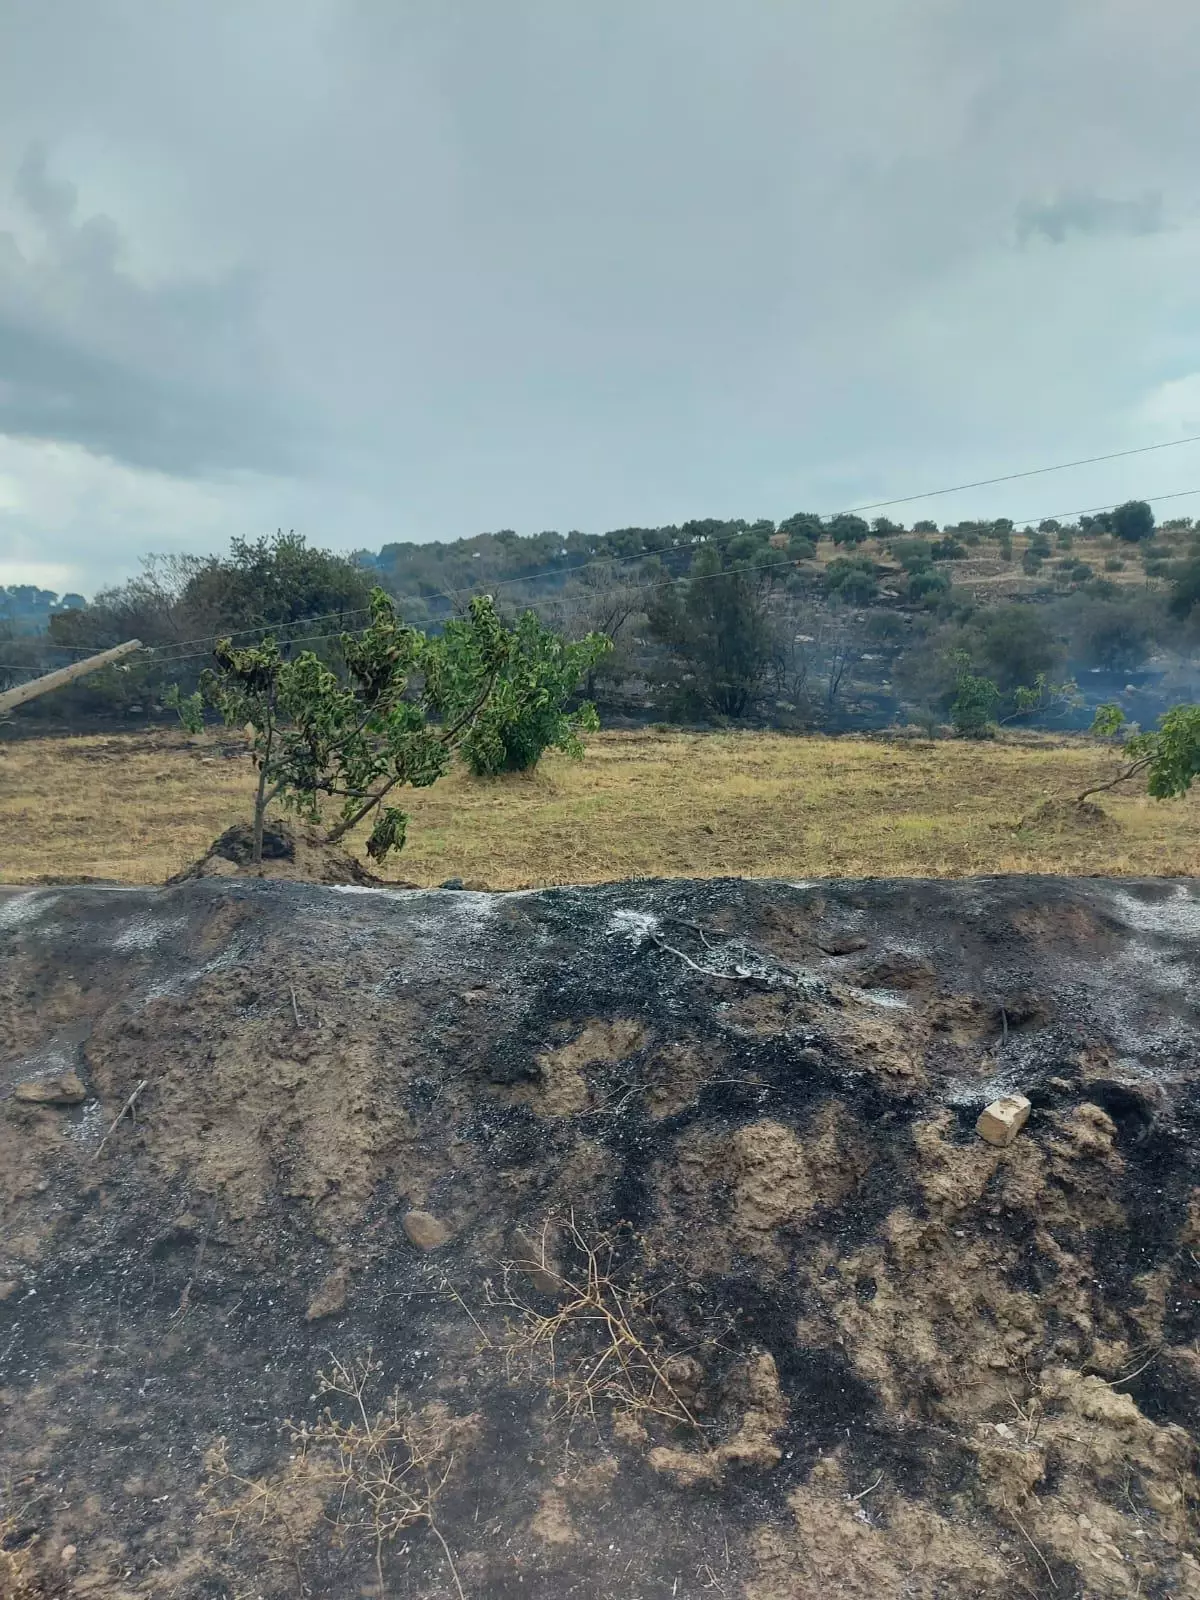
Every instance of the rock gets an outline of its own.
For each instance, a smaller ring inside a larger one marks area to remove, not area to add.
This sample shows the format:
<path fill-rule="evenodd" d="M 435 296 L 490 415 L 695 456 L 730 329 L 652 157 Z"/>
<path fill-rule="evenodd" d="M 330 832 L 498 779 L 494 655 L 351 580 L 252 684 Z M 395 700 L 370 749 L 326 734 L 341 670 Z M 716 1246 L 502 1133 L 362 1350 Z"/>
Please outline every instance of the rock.
<path fill-rule="evenodd" d="M 985 1141 L 997 1147 L 1006 1147 L 1012 1143 L 1027 1121 L 1031 1110 L 1031 1103 L 1025 1096 L 1017 1094 L 1001 1097 L 985 1108 L 976 1122 L 976 1130 Z"/>
<path fill-rule="evenodd" d="M 348 1274 L 345 1267 L 339 1267 L 325 1278 L 316 1291 L 306 1313 L 306 1320 L 311 1322 L 331 1315 L 343 1309 L 345 1305 L 348 1283 Z"/>
<path fill-rule="evenodd" d="M 63 1565 L 68 1565 L 73 1562 L 77 1553 L 77 1547 L 73 1544 L 68 1544 L 63 1547 L 60 1555 L 60 1559 Z"/>
<path fill-rule="evenodd" d="M 540 1239 L 536 1242 L 519 1225 L 511 1231 L 509 1242 L 514 1265 L 525 1275 L 540 1293 L 553 1294 L 563 1287 L 553 1270 L 555 1264 L 552 1253 L 555 1240 L 547 1234 L 544 1248 Z"/>
<path fill-rule="evenodd" d="M 464 880 L 460 877 L 452 877 L 442 882 L 439 886 L 442 890 L 462 891 L 465 887 Z"/>
<path fill-rule="evenodd" d="M 407 1212 L 402 1221 L 402 1226 L 409 1240 L 420 1249 L 427 1250 L 437 1249 L 445 1244 L 450 1237 L 450 1230 L 445 1224 L 428 1212 L 417 1210 Z"/>
<path fill-rule="evenodd" d="M 818 947 L 828 956 L 841 956 L 858 952 L 867 949 L 869 941 L 865 937 L 854 935 L 833 935 L 818 941 Z"/>
<path fill-rule="evenodd" d="M 48 1078 L 31 1080 L 18 1084 L 14 1091 L 14 1098 L 25 1103 L 68 1106 L 82 1103 L 88 1096 L 87 1088 L 75 1072 L 68 1071 Z"/>

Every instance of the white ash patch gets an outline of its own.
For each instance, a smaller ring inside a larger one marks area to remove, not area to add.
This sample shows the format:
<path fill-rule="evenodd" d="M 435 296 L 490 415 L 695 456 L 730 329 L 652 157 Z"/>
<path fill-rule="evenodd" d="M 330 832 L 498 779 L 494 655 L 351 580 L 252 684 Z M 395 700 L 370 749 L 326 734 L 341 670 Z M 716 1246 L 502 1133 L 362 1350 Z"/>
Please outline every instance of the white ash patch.
<path fill-rule="evenodd" d="M 1180 883 L 1172 886 L 1171 897 L 1148 902 L 1143 900 L 1123 887 L 1111 886 L 1109 893 L 1114 908 L 1127 924 L 1141 932 L 1194 939 L 1200 937 L 1200 896 L 1192 886 Z"/>
<path fill-rule="evenodd" d="M 612 935 L 624 938 L 634 949 L 638 949 L 660 930 L 660 924 L 658 918 L 651 914 L 627 908 L 618 908 L 610 918 L 607 931 Z"/>
<path fill-rule="evenodd" d="M 182 930 L 186 925 L 183 919 L 165 919 L 142 916 L 135 919 L 113 938 L 112 947 L 117 950 L 126 951 L 151 949 L 163 939 Z"/>
<path fill-rule="evenodd" d="M 861 989 L 856 991 L 856 997 L 878 1007 L 896 1010 L 910 1009 L 910 1001 L 905 995 L 897 991 L 885 989 Z"/>
<path fill-rule="evenodd" d="M 32 889 L 0 900 L 0 928 L 14 927 L 35 919 L 59 899 L 57 894 L 48 895 L 36 889 Z"/>

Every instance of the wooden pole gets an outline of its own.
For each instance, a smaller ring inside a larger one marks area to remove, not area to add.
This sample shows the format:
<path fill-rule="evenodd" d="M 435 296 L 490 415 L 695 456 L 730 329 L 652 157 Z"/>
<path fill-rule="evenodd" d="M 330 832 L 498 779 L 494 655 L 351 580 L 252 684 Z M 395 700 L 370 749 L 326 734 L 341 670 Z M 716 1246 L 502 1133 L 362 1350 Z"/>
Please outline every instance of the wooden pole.
<path fill-rule="evenodd" d="M 0 715 L 22 704 L 98 670 L 142 648 L 141 641 L 134 639 L 23 684 L 0 694 Z"/>

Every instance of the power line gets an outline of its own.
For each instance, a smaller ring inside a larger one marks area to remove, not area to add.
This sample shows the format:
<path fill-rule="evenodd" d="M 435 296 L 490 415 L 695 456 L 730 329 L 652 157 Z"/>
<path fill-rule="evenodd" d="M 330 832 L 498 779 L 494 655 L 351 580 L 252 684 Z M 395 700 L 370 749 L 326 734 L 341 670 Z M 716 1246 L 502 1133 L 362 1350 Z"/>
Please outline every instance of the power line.
<path fill-rule="evenodd" d="M 739 566 L 724 567 L 717 572 L 693 576 L 671 577 L 637 586 L 640 593 L 647 593 L 659 588 L 672 587 L 683 583 L 692 584 L 715 580 L 742 572 L 754 573 L 797 565 L 791 557 L 783 557 L 776 561 L 746 563 Z M 1089 515 L 1113 509 L 1118 502 L 1113 502 L 1106 505 L 1054 513 L 1055 518 Z M 343 630 L 334 630 L 283 642 L 291 644 L 307 644 L 340 637 Z M 1147 498 L 1149 504 L 1200 494 L 1200 487 Z M 187 656 L 170 658 L 161 664 L 169 665 L 186 660 L 199 659 L 212 653 L 208 651 L 199 651 Z M 1016 519 L 1026 523 L 1048 519 L 1050 513 Z"/>
<path fill-rule="evenodd" d="M 888 500 L 884 500 L 850 508 L 845 514 L 856 514 L 863 511 L 910 503 L 976 488 L 1008 482 L 1076 467 L 1139 455 L 1200 441 L 1200 435 L 1174 440 L 1052 465 L 998 476 Z"/>
<path fill-rule="evenodd" d="M 821 516 L 847 515 L 920 501 L 977 488 L 1159 451 L 1200 441 L 1200 434 L 1178 439 L 1015 472 L 852 507 L 839 513 L 825 513 Z M 159 652 L 182 649 L 191 644 L 209 643 L 225 636 L 235 640 L 257 634 L 277 633 L 280 628 L 301 627 L 337 616 L 344 620 L 369 614 L 368 607 L 347 610 L 339 609 L 283 623 L 256 625 L 232 632 L 222 632 L 154 647 Z M 564 577 L 596 566 L 613 567 L 652 559 L 658 552 L 643 551 L 624 556 L 601 556 L 566 566 L 560 565 L 491 581 L 489 589 L 534 582 L 543 577 Z M 472 583 L 429 594 L 396 597 L 404 600 L 425 602 L 442 599 L 452 602 L 475 587 Z M 700 541 L 710 547 L 720 548 L 744 535 L 745 529 L 718 539 Z M 1178 498 L 1198 491 L 1183 491 L 1176 495 L 1157 496 L 1155 500 Z M 1061 512 L 1057 516 L 1086 515 L 1093 511 Z M 94 646 L 74 653 L 86 653 L 104 646 Z M 193 658 L 189 656 L 161 657 L 165 660 Z M 1107 510 L 1111 505 L 1092 509 Z"/>

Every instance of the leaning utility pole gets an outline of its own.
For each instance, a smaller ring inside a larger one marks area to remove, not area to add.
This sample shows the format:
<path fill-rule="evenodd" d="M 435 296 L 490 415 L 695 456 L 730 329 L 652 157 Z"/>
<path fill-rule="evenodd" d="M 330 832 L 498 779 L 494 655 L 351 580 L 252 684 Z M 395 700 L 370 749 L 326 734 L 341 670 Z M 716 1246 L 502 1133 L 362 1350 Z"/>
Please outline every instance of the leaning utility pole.
<path fill-rule="evenodd" d="M 0 693 L 0 715 L 24 703 L 109 665 L 142 648 L 140 641 L 135 639 L 124 643 L 18 686 Z"/>

